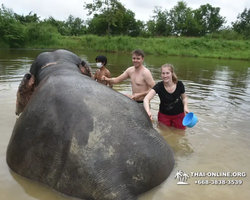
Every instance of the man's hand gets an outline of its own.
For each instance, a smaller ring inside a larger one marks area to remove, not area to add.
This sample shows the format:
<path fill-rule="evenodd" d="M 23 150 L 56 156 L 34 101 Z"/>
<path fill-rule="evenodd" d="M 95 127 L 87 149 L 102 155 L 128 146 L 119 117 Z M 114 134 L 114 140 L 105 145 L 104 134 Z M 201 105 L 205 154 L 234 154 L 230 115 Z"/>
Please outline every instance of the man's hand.
<path fill-rule="evenodd" d="M 101 80 L 104 80 L 108 82 L 113 79 L 107 77 L 103 75 L 101 78 Z"/>
<path fill-rule="evenodd" d="M 132 93 L 131 99 L 135 100 L 136 102 L 140 97 L 139 93 L 134 93 L 133 95 Z"/>
<path fill-rule="evenodd" d="M 126 96 L 133 100 L 137 101 L 138 97 L 139 96 L 135 94 L 137 93 L 130 95 L 132 94 L 125 94 Z"/>

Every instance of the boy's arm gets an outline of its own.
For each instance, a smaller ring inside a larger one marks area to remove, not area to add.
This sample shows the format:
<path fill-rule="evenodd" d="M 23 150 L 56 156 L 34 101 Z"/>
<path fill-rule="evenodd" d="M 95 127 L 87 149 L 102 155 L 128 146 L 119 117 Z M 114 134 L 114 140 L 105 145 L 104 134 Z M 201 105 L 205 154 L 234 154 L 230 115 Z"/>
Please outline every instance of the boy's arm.
<path fill-rule="evenodd" d="M 107 70 L 105 76 L 109 78 L 113 77 L 111 75 L 111 74 L 109 70 Z M 113 88 L 113 84 L 110 82 L 108 82 L 110 88 Z"/>
<path fill-rule="evenodd" d="M 99 71 L 99 69 L 97 70 L 96 71 L 93 77 L 94 80 L 97 80 L 98 75 Z"/>

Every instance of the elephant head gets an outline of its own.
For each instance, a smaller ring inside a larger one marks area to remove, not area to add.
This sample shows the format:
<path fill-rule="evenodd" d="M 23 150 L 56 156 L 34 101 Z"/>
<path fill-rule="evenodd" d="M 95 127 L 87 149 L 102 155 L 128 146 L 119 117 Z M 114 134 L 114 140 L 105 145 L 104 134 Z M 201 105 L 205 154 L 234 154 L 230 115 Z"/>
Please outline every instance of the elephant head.
<path fill-rule="evenodd" d="M 82 60 L 77 56 L 71 52 L 70 52 L 66 50 L 57 50 L 53 52 L 45 52 L 39 55 L 38 57 L 33 63 L 30 70 L 30 73 L 25 74 L 18 88 L 17 94 L 16 107 L 15 114 L 19 116 L 29 101 L 36 87 L 39 83 L 37 80 L 38 78 L 39 72 L 44 69 L 57 64 L 62 61 L 69 62 L 73 62 L 78 67 L 82 74 L 87 76 L 92 77 L 92 70 L 88 63 L 87 62 Z"/>
<path fill-rule="evenodd" d="M 173 151 L 161 135 L 155 130 L 145 109 L 135 101 L 116 91 L 82 74 L 92 74 L 87 64 L 74 54 L 64 50 L 59 50 L 52 52 L 44 52 L 37 57 L 31 67 L 30 73 L 25 75 L 20 85 L 18 97 L 21 106 L 17 109 L 17 113 L 23 112 L 17 119 L 6 151 L 6 161 L 11 170 L 23 177 L 42 184 L 68 196 L 88 200 L 137 200 L 139 195 L 152 189 L 165 181 L 173 170 L 175 163 Z"/>

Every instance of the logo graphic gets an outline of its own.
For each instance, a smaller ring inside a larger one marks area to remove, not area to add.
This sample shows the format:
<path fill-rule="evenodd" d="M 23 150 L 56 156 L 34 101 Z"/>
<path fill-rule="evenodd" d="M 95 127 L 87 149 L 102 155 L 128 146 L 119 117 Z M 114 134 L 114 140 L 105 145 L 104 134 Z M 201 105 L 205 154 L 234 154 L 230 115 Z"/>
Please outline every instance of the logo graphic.
<path fill-rule="evenodd" d="M 189 175 L 181 170 L 178 170 L 176 173 L 174 178 L 179 180 L 179 182 L 177 182 L 177 185 L 188 185 L 190 184 L 186 182 L 188 179 L 189 177 L 190 179 Z"/>

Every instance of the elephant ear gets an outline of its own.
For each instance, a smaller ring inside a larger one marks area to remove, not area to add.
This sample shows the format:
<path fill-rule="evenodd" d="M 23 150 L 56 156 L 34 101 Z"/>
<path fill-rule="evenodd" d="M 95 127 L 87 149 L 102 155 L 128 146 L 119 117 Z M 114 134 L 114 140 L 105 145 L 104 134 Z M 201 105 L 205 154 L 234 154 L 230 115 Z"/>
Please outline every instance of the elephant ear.
<path fill-rule="evenodd" d="M 82 74 L 86 75 L 90 77 L 92 77 L 93 76 L 91 67 L 90 67 L 88 63 L 84 61 L 82 61 L 79 66 L 79 68 Z"/>
<path fill-rule="evenodd" d="M 16 107 L 15 114 L 18 115 L 22 112 L 29 101 L 34 91 L 34 76 L 29 73 L 25 74 L 18 88 L 17 94 Z"/>

